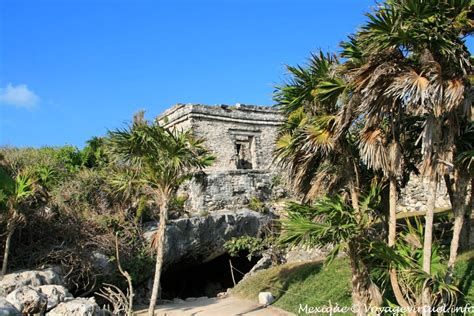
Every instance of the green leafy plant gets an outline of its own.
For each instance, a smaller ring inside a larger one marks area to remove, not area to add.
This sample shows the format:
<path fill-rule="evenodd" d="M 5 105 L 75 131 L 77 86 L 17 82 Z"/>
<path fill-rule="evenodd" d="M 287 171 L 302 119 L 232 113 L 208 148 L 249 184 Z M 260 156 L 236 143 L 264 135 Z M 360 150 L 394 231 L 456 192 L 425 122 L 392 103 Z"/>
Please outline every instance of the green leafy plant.
<path fill-rule="evenodd" d="M 8 186 L 3 187 L 1 196 L 2 198 L 1 204 L 5 207 L 5 215 L 4 219 L 6 222 L 6 236 L 3 260 L 2 271 L 1 270 L 2 275 L 6 274 L 8 266 L 11 239 L 17 227 L 21 224 L 25 222 L 26 218 L 23 209 L 28 199 L 34 195 L 36 189 L 35 188 L 33 178 L 28 174 L 18 174 L 13 181 L 13 188 Z"/>
<path fill-rule="evenodd" d="M 387 247 L 386 243 L 378 242 L 373 242 L 368 255 L 373 265 L 372 273 L 383 285 L 390 281 L 388 272 L 392 266 L 397 272 L 398 281 L 405 300 L 413 307 L 421 307 L 423 304 L 422 294 L 426 284 L 429 284 L 431 289 L 431 301 L 434 306 L 455 306 L 460 293 L 457 287 L 446 280 L 447 269 L 446 260 L 447 255 L 446 250 L 441 247 L 436 239 L 433 243 L 431 258 L 431 273 L 427 274 L 423 269 L 423 246 L 424 230 L 423 223 L 416 217 L 405 221 L 405 224 L 400 231 L 394 248 Z"/>
<path fill-rule="evenodd" d="M 271 244 L 270 240 L 263 238 L 247 236 L 243 236 L 239 237 L 235 237 L 225 243 L 224 247 L 231 256 L 238 256 L 243 252 L 247 253 L 247 259 L 250 261 L 253 257 L 261 255 L 264 250 L 268 248 Z"/>
<path fill-rule="evenodd" d="M 268 211 L 266 206 L 264 202 L 260 199 L 257 197 L 252 197 L 248 205 L 250 209 L 256 212 L 262 213 L 266 213 Z"/>

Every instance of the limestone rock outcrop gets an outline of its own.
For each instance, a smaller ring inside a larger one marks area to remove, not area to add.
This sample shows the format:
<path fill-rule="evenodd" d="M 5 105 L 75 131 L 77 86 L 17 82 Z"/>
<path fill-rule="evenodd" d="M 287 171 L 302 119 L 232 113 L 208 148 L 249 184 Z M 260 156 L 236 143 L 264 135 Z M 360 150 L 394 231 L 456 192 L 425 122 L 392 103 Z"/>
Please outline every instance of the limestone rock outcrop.
<path fill-rule="evenodd" d="M 45 315 L 52 316 L 61 316 L 65 315 L 72 316 L 99 316 L 104 314 L 103 312 L 97 304 L 94 298 L 77 298 L 59 304 L 58 306 L 53 309 Z"/>
<path fill-rule="evenodd" d="M 51 285 L 49 284 L 62 285 L 63 283 L 59 273 L 55 269 L 51 268 L 46 269 L 38 270 L 27 270 L 6 274 L 0 281 L 0 297 L 6 296 L 10 293 L 19 288 L 30 285 L 32 286 Z"/>
<path fill-rule="evenodd" d="M 22 313 L 14 306 L 3 297 L 0 297 L 0 315 L 3 316 L 22 316 Z"/>
<path fill-rule="evenodd" d="M 41 291 L 36 289 L 31 286 L 24 286 L 16 289 L 7 295 L 6 300 L 12 304 L 16 309 L 24 314 L 41 314 L 45 312 L 47 307 L 48 299 Z"/>
<path fill-rule="evenodd" d="M 2 277 L 0 281 L 0 316 L 33 315 L 55 315 L 86 316 L 105 315 L 104 311 L 98 306 L 93 298 L 74 298 L 63 285 L 62 279 L 58 272 L 51 268 L 40 270 L 28 270 L 20 271 L 8 274 Z"/>
<path fill-rule="evenodd" d="M 246 209 L 236 211 L 222 211 L 210 213 L 206 216 L 197 216 L 186 218 L 181 218 L 170 222 L 167 228 L 167 239 L 165 251 L 165 267 L 171 264 L 179 263 L 181 265 L 201 263 L 207 262 L 225 253 L 224 243 L 234 237 L 242 236 L 246 235 L 251 236 L 257 236 L 263 228 L 271 221 L 271 217 L 263 214 Z M 145 235 L 146 239 L 151 239 L 157 228 L 157 222 L 148 225 Z"/>
<path fill-rule="evenodd" d="M 46 310 L 49 310 L 48 311 L 52 309 L 61 303 L 69 299 L 72 299 L 73 297 L 65 287 L 60 285 L 45 285 L 35 288 L 40 291 L 42 293 L 47 297 L 47 305 Z"/>

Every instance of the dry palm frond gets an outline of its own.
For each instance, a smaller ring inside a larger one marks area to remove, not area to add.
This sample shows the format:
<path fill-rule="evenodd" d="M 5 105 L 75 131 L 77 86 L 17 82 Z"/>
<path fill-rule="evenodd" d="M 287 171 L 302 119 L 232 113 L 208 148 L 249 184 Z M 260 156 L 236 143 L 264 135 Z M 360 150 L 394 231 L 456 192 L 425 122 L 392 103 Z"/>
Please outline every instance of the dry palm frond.
<path fill-rule="evenodd" d="M 361 157 L 365 162 L 369 168 L 379 169 L 385 171 L 389 170 L 390 166 L 389 158 L 386 147 L 386 139 L 384 134 L 382 130 L 378 128 L 365 128 L 361 133 L 359 147 Z"/>
<path fill-rule="evenodd" d="M 426 119 L 424 123 L 422 135 L 421 133 L 420 138 L 422 142 L 422 151 L 423 155 L 427 155 L 428 154 L 430 149 L 435 145 L 435 137 L 436 133 L 435 129 L 437 124 L 436 125 L 436 120 L 434 116 L 433 115 L 429 115 Z"/>
<path fill-rule="evenodd" d="M 424 176 L 428 176 L 432 177 L 436 175 L 438 161 L 439 143 L 439 139 L 440 128 L 438 120 L 432 115 L 428 115 L 424 123 L 423 131 L 421 135 L 422 146 L 423 164 L 422 162 L 421 172 Z"/>
<path fill-rule="evenodd" d="M 358 110 L 361 100 L 361 94 L 357 92 L 354 92 L 349 101 L 345 105 L 341 107 L 337 116 L 336 128 L 335 137 L 338 139 L 347 134 L 348 131 L 353 125 L 355 118 L 360 114 Z"/>
<path fill-rule="evenodd" d="M 463 101 L 463 105 L 461 109 L 461 113 L 469 120 L 474 121 L 474 90 L 471 86 L 465 93 L 465 97 Z"/>
<path fill-rule="evenodd" d="M 361 99 L 360 110 L 362 113 L 366 113 L 373 115 L 383 116 L 384 113 L 389 111 L 387 105 L 393 104 L 390 101 L 390 97 L 386 95 L 386 92 L 389 88 L 392 82 L 393 78 L 398 76 L 400 69 L 399 65 L 392 61 L 387 61 L 375 68 L 369 79 L 361 91 Z"/>
<path fill-rule="evenodd" d="M 308 201 L 315 200 L 326 193 L 335 191 L 333 189 L 337 186 L 341 179 L 340 174 L 338 167 L 337 162 L 333 163 L 328 163 L 320 167 L 314 177 L 312 181 L 310 189 L 305 195 L 305 200 Z"/>
<path fill-rule="evenodd" d="M 445 107 L 443 103 L 444 89 L 442 75 L 442 69 L 440 64 L 434 61 L 429 61 L 424 66 L 424 71 L 427 78 L 429 78 L 429 84 L 426 90 L 427 102 L 425 102 L 424 107 L 427 113 L 433 113 L 437 117 L 442 116 L 445 112 Z"/>
<path fill-rule="evenodd" d="M 408 244 L 414 248 L 415 248 L 419 249 L 423 247 L 422 243 L 419 236 L 413 233 L 409 233 L 404 236 L 404 241 Z"/>
<path fill-rule="evenodd" d="M 464 98 L 465 86 L 460 79 L 452 79 L 445 82 L 444 93 L 444 100 L 443 102 L 447 110 L 448 111 L 452 111 L 462 107 Z"/>
<path fill-rule="evenodd" d="M 426 93 L 429 83 L 428 79 L 421 74 L 417 73 L 413 68 L 411 68 L 397 76 L 393 82 L 390 86 L 385 92 L 388 97 L 393 97 L 397 99 L 401 100 L 407 104 L 413 106 L 417 106 L 425 104 Z"/>

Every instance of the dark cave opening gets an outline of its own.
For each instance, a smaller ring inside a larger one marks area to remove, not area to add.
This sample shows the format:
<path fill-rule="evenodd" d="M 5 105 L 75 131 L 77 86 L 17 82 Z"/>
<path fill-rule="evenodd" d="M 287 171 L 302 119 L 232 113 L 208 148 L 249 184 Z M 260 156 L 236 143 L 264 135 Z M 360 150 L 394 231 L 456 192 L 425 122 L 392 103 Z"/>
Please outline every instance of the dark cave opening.
<path fill-rule="evenodd" d="M 245 255 L 234 257 L 230 257 L 227 253 L 208 262 L 184 268 L 175 268 L 171 267 L 163 274 L 161 283 L 162 289 L 161 295 L 162 299 L 168 299 L 179 298 L 184 299 L 190 297 L 200 297 L 205 296 L 210 297 L 214 297 L 219 293 L 224 291 L 234 286 L 230 269 L 229 258 L 234 268 L 244 273 L 248 273 L 258 260 L 258 258 L 253 258 L 249 261 Z M 234 270 L 235 281 L 239 282 L 244 275 Z"/>

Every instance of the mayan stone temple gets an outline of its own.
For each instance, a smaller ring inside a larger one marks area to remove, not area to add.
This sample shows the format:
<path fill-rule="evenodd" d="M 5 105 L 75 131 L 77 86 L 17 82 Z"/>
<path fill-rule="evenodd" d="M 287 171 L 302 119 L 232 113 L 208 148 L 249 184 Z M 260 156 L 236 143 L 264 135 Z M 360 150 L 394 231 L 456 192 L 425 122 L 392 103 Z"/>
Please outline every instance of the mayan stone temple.
<path fill-rule="evenodd" d="M 191 129 L 196 136 L 205 138 L 205 146 L 211 150 L 216 157 L 214 164 L 180 188 L 180 194 L 187 196 L 186 209 L 191 212 L 210 211 L 228 209 L 239 209 L 248 204 L 252 198 L 257 198 L 261 201 L 268 201 L 272 195 L 273 181 L 279 174 L 273 156 L 279 126 L 283 121 L 283 116 L 275 107 L 269 107 L 237 104 L 233 106 L 225 105 L 177 104 L 164 112 L 157 119 L 165 128 L 186 130 Z M 414 175 L 408 185 L 402 189 L 402 198 L 398 206 L 399 211 L 413 211 L 424 210 L 429 193 L 422 179 Z M 445 187 L 442 183 L 438 191 L 437 202 L 438 207 L 449 207 L 449 201 Z"/>
<path fill-rule="evenodd" d="M 253 198 L 264 200 L 268 199 L 271 193 L 272 179 L 276 176 L 273 158 L 273 153 L 279 125 L 283 122 L 283 116 L 274 108 L 270 107 L 243 105 L 227 106 L 228 105 L 212 106 L 196 104 L 177 104 L 160 115 L 157 119 L 166 128 L 187 130 L 191 129 L 196 136 L 204 138 L 206 147 L 210 149 L 216 157 L 214 164 L 185 185 L 181 190 L 187 194 L 187 209 L 194 211 L 230 209 L 246 205 Z"/>

